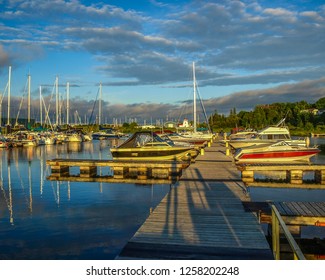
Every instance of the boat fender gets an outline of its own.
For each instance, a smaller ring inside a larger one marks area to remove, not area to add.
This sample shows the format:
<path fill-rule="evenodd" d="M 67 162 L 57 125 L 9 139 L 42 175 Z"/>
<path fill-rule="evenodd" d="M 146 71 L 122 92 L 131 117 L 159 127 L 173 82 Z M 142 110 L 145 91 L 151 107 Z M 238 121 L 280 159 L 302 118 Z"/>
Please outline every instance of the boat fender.
<path fill-rule="evenodd" d="M 309 147 L 310 143 L 310 138 L 308 137 L 305 138 L 305 143 L 306 147 Z"/>

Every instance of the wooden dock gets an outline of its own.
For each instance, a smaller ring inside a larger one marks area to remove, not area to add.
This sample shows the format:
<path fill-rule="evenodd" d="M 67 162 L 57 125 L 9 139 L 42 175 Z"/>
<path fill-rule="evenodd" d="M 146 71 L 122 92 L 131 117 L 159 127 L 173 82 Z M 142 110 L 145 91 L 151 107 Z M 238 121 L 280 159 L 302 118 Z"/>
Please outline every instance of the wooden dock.
<path fill-rule="evenodd" d="M 244 183 L 248 187 L 269 187 L 278 188 L 285 187 L 311 189 L 325 189 L 325 165 L 319 164 L 301 164 L 297 163 L 293 164 L 264 164 L 241 164 L 237 165 L 237 169 L 241 171 L 241 177 Z M 305 179 L 303 175 L 307 173 L 312 173 L 313 175 L 311 179 Z M 264 179 L 257 178 L 257 176 L 263 174 Z M 269 179 L 271 178 L 277 178 L 275 179 Z"/>
<path fill-rule="evenodd" d="M 325 202 L 273 202 L 273 203 L 279 212 L 286 225 L 293 226 L 325 226 Z M 244 206 L 246 210 L 258 213 L 259 218 L 262 223 L 271 223 L 271 212 L 270 203 L 266 202 L 243 202 Z"/>
<path fill-rule="evenodd" d="M 146 161 L 144 162 L 132 160 L 113 160 L 63 159 L 46 160 L 46 164 L 51 167 L 51 175 L 46 178 L 49 180 L 91 182 L 131 183 L 148 184 L 160 183 L 161 184 L 171 184 L 176 182 L 180 177 L 182 173 L 182 170 L 188 167 L 190 163 L 188 162 L 170 161 Z M 77 174 L 71 175 L 71 168 L 78 168 Z M 99 168 L 107 168 L 106 173 L 99 172 Z"/>
<path fill-rule="evenodd" d="M 122 250 L 117 259 L 274 259 L 269 245 L 255 215 L 251 212 L 246 212 L 241 201 L 249 201 L 245 187 L 242 183 L 240 173 L 236 168 L 231 158 L 226 156 L 224 148 L 215 143 L 210 147 L 205 149 L 205 154 L 198 156 L 195 163 L 190 165 L 184 172 L 179 182 L 168 193 Z"/>

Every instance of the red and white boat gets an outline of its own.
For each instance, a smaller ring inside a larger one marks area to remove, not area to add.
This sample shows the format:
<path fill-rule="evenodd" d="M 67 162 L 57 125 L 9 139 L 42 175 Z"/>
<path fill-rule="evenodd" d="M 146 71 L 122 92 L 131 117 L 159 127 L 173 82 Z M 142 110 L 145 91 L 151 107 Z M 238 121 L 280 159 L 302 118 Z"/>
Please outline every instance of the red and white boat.
<path fill-rule="evenodd" d="M 243 148 L 237 149 L 234 155 L 235 161 L 239 163 L 244 162 L 249 162 L 253 163 L 258 162 L 280 162 L 305 161 L 309 161 L 311 157 L 319 153 L 321 151 L 316 147 L 310 147 L 294 146 L 290 145 L 284 141 L 282 141 L 275 143 L 270 145 L 270 144 L 257 145 Z"/>

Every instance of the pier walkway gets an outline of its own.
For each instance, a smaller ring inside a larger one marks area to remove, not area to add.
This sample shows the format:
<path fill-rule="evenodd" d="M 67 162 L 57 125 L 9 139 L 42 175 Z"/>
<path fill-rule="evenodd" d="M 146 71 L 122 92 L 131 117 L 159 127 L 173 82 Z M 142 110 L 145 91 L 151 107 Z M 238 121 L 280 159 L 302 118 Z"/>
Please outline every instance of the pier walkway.
<path fill-rule="evenodd" d="M 230 158 L 225 155 L 225 148 L 214 142 L 211 147 L 205 149 L 205 154 L 198 156 L 195 163 L 190 165 L 184 172 L 179 182 L 174 186 L 122 250 L 117 259 L 273 259 L 272 252 L 259 223 L 253 213 L 245 211 L 242 201 L 249 201 L 245 188 L 241 180 L 241 175 Z"/>

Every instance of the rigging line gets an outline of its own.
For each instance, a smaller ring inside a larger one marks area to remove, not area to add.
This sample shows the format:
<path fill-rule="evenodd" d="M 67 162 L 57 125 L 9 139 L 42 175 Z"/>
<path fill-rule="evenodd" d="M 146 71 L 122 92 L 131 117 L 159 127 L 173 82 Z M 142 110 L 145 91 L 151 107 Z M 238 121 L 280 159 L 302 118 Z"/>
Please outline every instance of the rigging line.
<path fill-rule="evenodd" d="M 50 110 L 51 102 L 54 94 L 55 88 L 56 81 L 55 83 L 54 81 L 54 84 L 52 88 L 52 92 L 51 93 L 49 102 L 47 112 L 51 111 Z M 44 105 L 45 110 L 46 110 L 46 106 L 44 100 L 44 98 L 42 97 Z M 47 114 L 47 116 L 49 120 L 49 116 Z M 46 124 L 46 119 L 45 122 Z"/>
<path fill-rule="evenodd" d="M 46 108 L 45 102 L 43 96 L 41 96 L 41 98 L 43 102 L 44 108 L 46 112 L 45 122 L 45 124 L 48 119 L 50 126 L 53 132 L 53 130 L 54 130 L 50 119 L 49 116 L 49 112 Z M 50 109 L 50 105 L 49 103 L 49 107 Z"/>
<path fill-rule="evenodd" d="M 99 88 L 97 91 L 96 98 L 94 102 L 91 114 L 89 121 L 88 125 L 89 124 L 91 124 L 91 122 L 93 115 L 94 111 L 98 96 L 99 92 Z"/>
<path fill-rule="evenodd" d="M 28 81 L 27 79 L 25 86 L 21 100 L 18 111 L 16 118 L 15 125 L 18 125 L 18 120 L 22 106 L 27 89 Z"/>
<path fill-rule="evenodd" d="M 197 91 L 199 98 L 200 102 L 203 112 L 204 115 L 206 120 L 209 132 L 211 132 L 211 130 L 207 116 L 206 111 L 204 106 L 203 101 L 201 97 L 201 95 L 199 91 L 199 89 L 197 86 Z"/>
<path fill-rule="evenodd" d="M 8 88 L 8 84 L 7 82 L 5 89 L 4 90 L 4 94 L 3 94 L 1 99 L 0 104 L 2 104 L 5 94 Z"/>

